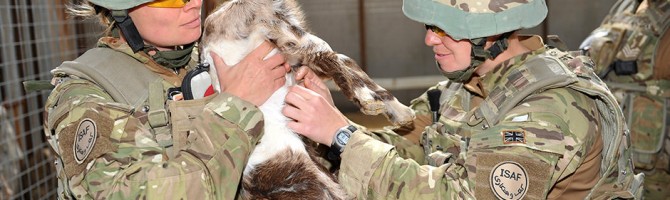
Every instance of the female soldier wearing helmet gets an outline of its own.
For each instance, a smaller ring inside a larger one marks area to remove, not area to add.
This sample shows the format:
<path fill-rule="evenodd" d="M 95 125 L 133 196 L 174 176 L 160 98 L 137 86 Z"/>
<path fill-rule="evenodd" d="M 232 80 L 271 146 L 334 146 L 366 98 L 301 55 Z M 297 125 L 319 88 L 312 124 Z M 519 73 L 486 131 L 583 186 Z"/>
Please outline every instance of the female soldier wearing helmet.
<path fill-rule="evenodd" d="M 268 43 L 261 45 L 235 67 L 219 69 L 220 77 L 231 77 L 221 80 L 222 93 L 204 97 L 202 90 L 198 99 L 183 101 L 171 100 L 194 81 L 186 78 L 205 68 L 195 66 L 193 48 L 200 36 L 201 0 L 89 0 L 70 7 L 71 12 L 79 16 L 99 17 L 115 36 L 101 37 L 97 46 L 73 61 L 67 61 L 53 71 L 54 77 L 52 83 L 56 86 L 47 100 L 45 118 L 45 133 L 52 147 L 58 155 L 56 161 L 59 183 L 58 194 L 60 198 L 111 199 L 234 199 L 237 193 L 239 181 L 246 161 L 262 133 L 262 115 L 257 107 L 282 85 L 288 68 L 281 54 L 262 60 L 272 48 Z M 222 66 L 222 59 L 216 59 L 215 65 Z"/>
<path fill-rule="evenodd" d="M 284 113 L 295 120 L 289 126 L 296 131 L 322 144 L 329 145 L 336 154 L 341 153 L 339 181 L 350 194 L 360 199 L 474 199 L 586 199 L 636 198 L 640 196 L 642 176 L 633 174 L 626 128 L 622 115 L 609 91 L 591 70 L 591 63 L 588 59 L 544 45 L 540 37 L 519 35 L 517 30 L 533 27 L 545 20 L 547 10 L 544 0 L 505 1 L 501 0 L 403 0 L 403 12 L 409 18 L 426 25 L 425 43 L 434 50 L 438 69 L 449 79 L 438 84 L 413 101 L 411 107 L 417 112 L 417 118 L 412 125 L 383 131 L 369 131 L 348 121 L 339 111 L 328 103 L 329 93 L 318 79 L 311 74 L 306 88 L 298 86 L 292 88 L 286 99 L 290 107 L 285 108 Z M 411 141 L 404 136 L 421 134 L 419 141 Z"/>

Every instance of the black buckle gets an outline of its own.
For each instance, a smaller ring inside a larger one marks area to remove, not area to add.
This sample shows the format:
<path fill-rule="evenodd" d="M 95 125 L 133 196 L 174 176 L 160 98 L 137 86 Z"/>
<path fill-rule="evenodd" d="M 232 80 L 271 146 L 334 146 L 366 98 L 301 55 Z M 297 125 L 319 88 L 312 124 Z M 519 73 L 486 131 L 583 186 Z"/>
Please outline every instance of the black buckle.
<path fill-rule="evenodd" d="M 638 73 L 638 69 L 637 62 L 636 60 L 626 61 L 617 60 L 612 64 L 614 70 L 617 75 L 621 76 L 628 75 L 632 75 Z"/>

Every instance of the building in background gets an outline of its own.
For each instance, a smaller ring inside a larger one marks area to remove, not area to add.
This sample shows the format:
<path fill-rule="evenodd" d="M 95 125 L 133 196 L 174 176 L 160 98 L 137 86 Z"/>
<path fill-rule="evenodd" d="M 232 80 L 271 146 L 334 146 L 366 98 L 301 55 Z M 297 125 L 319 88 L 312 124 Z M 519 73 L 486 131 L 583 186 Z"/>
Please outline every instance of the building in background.
<path fill-rule="evenodd" d="M 13 128 L 15 137 L 0 137 L 0 144 L 16 144 L 23 156 L 11 158 L 0 155 L 0 169 L 8 169 L 12 166 L 18 166 L 20 171 L 10 177 L 5 176 L 6 181 L 14 185 L 10 197 L 2 196 L 4 190 L 0 188 L 0 199 L 54 199 L 57 186 L 52 156 L 42 130 L 42 113 L 48 92 L 24 93 L 21 82 L 28 80 L 49 80 L 51 76 L 48 72 L 66 60 L 72 60 L 94 45 L 102 32 L 96 22 L 68 17 L 65 12 L 65 6 L 70 0 L 2 0 L 0 4 L 0 106 L 7 108 L 7 119 Z M 370 75 L 381 83 L 403 102 L 408 104 L 411 99 L 423 92 L 422 82 L 434 84 L 428 75 L 434 74 L 434 61 L 431 55 L 432 50 L 422 44 L 425 32 L 424 26 L 405 18 L 400 10 L 402 1 L 374 0 L 299 0 L 305 10 L 308 24 L 313 32 L 326 41 L 337 51 L 347 55 L 361 63 Z M 598 25 L 614 2 L 610 0 L 563 0 L 548 2 L 550 11 L 547 22 L 530 31 L 540 35 L 557 34 L 573 49 Z M 338 107 L 354 112 L 358 109 L 337 92 L 333 92 Z M 216 4 L 226 0 L 204 0 L 205 8 L 211 10 Z"/>

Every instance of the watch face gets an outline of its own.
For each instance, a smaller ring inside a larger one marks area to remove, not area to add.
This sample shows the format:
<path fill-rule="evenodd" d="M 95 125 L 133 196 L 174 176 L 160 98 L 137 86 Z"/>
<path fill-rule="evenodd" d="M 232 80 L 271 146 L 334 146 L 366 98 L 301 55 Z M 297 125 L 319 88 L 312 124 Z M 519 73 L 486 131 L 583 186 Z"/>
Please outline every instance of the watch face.
<path fill-rule="evenodd" d="M 346 145 L 350 137 L 350 134 L 348 132 L 344 131 L 339 131 L 337 135 L 337 143 L 341 145 Z"/>

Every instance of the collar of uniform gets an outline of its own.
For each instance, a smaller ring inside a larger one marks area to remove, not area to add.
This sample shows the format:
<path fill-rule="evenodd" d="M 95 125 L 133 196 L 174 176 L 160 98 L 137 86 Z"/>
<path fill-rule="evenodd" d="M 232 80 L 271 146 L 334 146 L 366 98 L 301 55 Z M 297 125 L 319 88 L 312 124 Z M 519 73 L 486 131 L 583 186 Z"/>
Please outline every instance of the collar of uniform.
<path fill-rule="evenodd" d="M 109 37 L 103 37 L 99 39 L 97 46 L 100 47 L 107 47 L 126 54 L 134 58 L 144 64 L 151 71 L 160 75 L 163 79 L 176 86 L 182 85 L 180 84 L 186 74 L 186 68 L 181 68 L 176 72 L 166 68 L 155 62 L 150 56 L 145 53 L 141 51 L 134 53 L 130 47 L 126 42 L 121 42 L 119 38 Z"/>
<path fill-rule="evenodd" d="M 485 98 L 487 95 L 484 90 L 483 87 L 481 80 L 482 78 L 479 76 L 475 74 L 474 74 L 470 80 L 462 86 L 465 88 L 465 89 L 483 98 Z"/>
<path fill-rule="evenodd" d="M 546 50 L 542 38 L 536 35 L 529 36 L 525 35 L 519 35 L 520 43 L 532 51 L 511 58 L 501 63 L 492 70 L 486 74 L 482 76 L 480 81 L 481 86 L 482 94 L 488 95 L 495 87 L 504 77 L 503 77 L 509 70 L 517 67 L 523 64 L 527 60 L 531 57 L 534 57 L 545 52 Z M 482 96 L 485 98 L 487 96 Z"/>
<path fill-rule="evenodd" d="M 519 38 L 520 43 L 527 48 L 534 51 L 534 50 L 543 49 L 545 44 L 543 41 L 542 37 L 541 37 L 537 35 L 523 35 L 523 34 L 518 36 Z"/>

